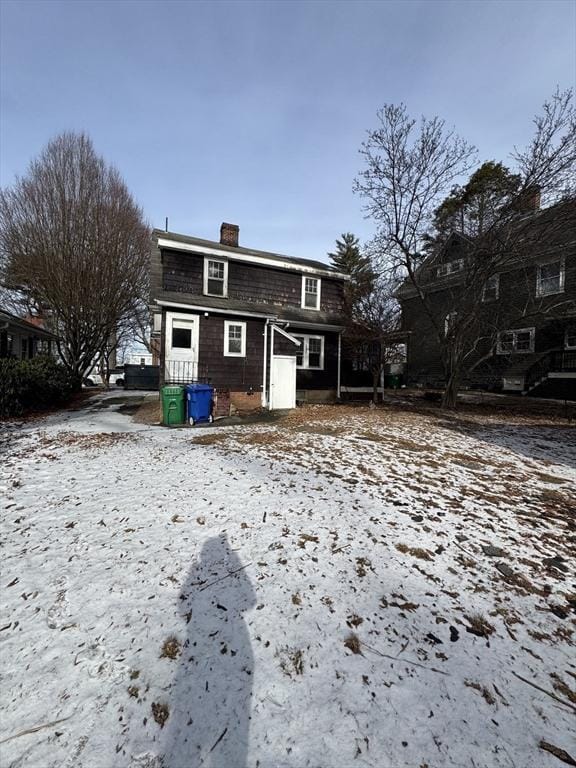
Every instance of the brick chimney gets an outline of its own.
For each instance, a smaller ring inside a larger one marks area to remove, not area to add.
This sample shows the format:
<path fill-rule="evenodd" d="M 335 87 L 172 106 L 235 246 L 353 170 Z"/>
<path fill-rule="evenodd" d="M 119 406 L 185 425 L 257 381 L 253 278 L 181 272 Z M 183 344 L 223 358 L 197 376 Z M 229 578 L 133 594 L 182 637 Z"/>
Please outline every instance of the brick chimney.
<path fill-rule="evenodd" d="M 239 241 L 239 226 L 234 224 L 223 222 L 220 229 L 220 244 L 229 246 L 238 247 Z"/>
<path fill-rule="evenodd" d="M 523 213 L 531 213 L 540 210 L 541 200 L 541 190 L 539 186 L 535 185 L 527 188 L 520 196 L 518 200 L 518 210 Z"/>

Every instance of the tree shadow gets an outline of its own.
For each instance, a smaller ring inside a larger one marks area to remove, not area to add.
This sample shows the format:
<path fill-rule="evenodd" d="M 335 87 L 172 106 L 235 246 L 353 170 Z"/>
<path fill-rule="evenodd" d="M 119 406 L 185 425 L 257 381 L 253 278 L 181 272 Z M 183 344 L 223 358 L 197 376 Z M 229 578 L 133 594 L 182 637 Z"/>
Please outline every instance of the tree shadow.
<path fill-rule="evenodd" d="M 170 716 L 166 726 L 164 765 L 168 768 L 246 768 L 251 706 L 254 660 L 248 630 L 242 613 L 255 605 L 256 598 L 251 582 L 239 558 L 230 547 L 226 534 L 208 540 L 203 546 L 199 560 L 190 571 L 181 591 L 179 609 L 186 623 L 187 637 L 183 644 L 179 668 L 175 678 L 170 699 Z"/>

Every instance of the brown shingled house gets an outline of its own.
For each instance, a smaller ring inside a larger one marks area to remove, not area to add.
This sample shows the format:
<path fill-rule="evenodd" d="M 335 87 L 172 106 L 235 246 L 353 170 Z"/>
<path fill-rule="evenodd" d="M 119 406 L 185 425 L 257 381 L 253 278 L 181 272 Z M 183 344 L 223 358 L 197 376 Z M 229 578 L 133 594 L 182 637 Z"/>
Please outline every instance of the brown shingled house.
<path fill-rule="evenodd" d="M 576 200 L 569 200 L 552 207 L 532 210 L 514 221 L 514 251 L 509 258 L 502 258 L 502 267 L 491 275 L 483 286 L 478 314 L 478 334 L 471 345 L 467 368 L 462 384 L 467 387 L 522 394 L 576 399 Z M 414 287 L 408 281 L 396 292 L 402 308 L 402 328 L 408 332 L 407 375 L 409 383 L 424 386 L 442 386 L 444 377 L 439 340 L 434 326 L 444 328 L 448 334 L 451 322 L 457 322 L 458 308 L 464 292 L 474 244 L 462 235 L 454 234 L 420 267 L 420 285 L 435 313 L 433 323 Z"/>
<path fill-rule="evenodd" d="M 229 390 L 232 404 L 241 409 L 261 407 L 276 409 L 294 407 L 296 400 L 319 402 L 334 399 L 340 395 L 341 334 L 343 330 L 343 288 L 346 277 L 323 263 L 238 246 L 238 226 L 223 223 L 219 242 L 154 229 L 151 256 L 151 309 L 153 317 L 153 341 L 158 353 L 161 383 L 186 383 L 196 380 L 207 380 L 215 387 Z"/>

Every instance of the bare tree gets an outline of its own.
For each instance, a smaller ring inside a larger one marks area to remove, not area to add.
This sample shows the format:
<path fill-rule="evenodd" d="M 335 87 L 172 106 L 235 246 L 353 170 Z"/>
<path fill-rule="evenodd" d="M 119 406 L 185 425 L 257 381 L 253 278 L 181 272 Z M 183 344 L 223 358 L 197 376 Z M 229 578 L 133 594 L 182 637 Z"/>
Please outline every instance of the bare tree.
<path fill-rule="evenodd" d="M 60 357 L 78 386 L 115 330 L 136 316 L 148 296 L 148 258 L 150 233 L 140 208 L 134 201 L 119 173 L 96 154 L 90 139 L 86 134 L 63 133 L 51 141 L 38 158 L 32 161 L 26 175 L 0 193 L 0 281 L 8 288 L 16 289 L 35 305 L 38 312 L 48 317 L 57 336 Z"/>
<path fill-rule="evenodd" d="M 377 238 L 391 270 L 406 277 L 410 287 L 421 303 L 441 351 L 446 383 L 443 399 L 444 407 L 454 407 L 460 382 L 480 343 L 495 337 L 494 317 L 486 321 L 486 313 L 480 312 L 484 288 L 490 279 L 506 265 L 518 259 L 525 245 L 526 229 L 519 219 L 529 200 L 540 193 L 549 200 L 558 201 L 570 193 L 569 180 L 573 179 L 576 156 L 575 122 L 572 91 L 557 92 L 544 104 L 543 115 L 535 119 L 535 137 L 524 151 L 515 150 L 513 156 L 519 176 L 518 181 L 477 237 L 468 240 L 463 263 L 463 276 L 452 293 L 451 312 L 439 314 L 429 291 L 431 257 L 424 258 L 423 247 L 429 237 L 439 205 L 455 181 L 469 171 L 475 158 L 475 150 L 437 118 L 421 120 L 419 124 L 409 117 L 404 106 L 387 105 L 378 113 L 379 129 L 370 132 L 360 151 L 366 166 L 355 182 L 355 191 L 365 199 L 365 212 L 377 222 Z"/>
<path fill-rule="evenodd" d="M 398 353 L 398 336 L 400 313 L 399 304 L 394 294 L 398 282 L 382 277 L 373 281 L 372 290 L 358 299 L 354 306 L 354 314 L 349 320 L 345 336 L 345 344 L 351 357 L 362 355 L 372 376 L 373 402 L 378 403 L 378 391 L 386 365 L 393 360 Z"/>

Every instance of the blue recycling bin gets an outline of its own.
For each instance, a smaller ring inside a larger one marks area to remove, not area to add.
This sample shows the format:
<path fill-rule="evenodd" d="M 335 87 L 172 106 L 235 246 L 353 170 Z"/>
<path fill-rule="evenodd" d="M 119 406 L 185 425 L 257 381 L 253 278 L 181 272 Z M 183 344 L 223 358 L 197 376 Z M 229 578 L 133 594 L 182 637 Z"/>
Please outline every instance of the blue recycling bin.
<path fill-rule="evenodd" d="M 190 425 L 205 422 L 213 423 L 213 387 L 206 384 L 190 384 L 186 386 L 187 416 Z"/>

